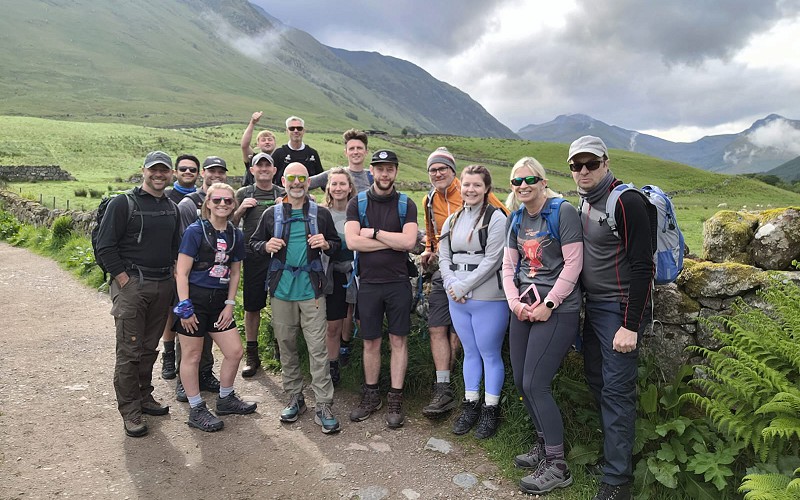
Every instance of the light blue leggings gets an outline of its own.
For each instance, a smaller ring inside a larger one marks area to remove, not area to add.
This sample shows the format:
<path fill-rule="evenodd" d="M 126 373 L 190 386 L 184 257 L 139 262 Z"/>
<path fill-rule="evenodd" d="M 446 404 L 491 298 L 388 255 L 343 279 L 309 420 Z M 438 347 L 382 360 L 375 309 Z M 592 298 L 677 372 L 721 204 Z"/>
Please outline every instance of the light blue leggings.
<path fill-rule="evenodd" d="M 506 301 L 485 301 L 468 299 L 463 304 L 450 300 L 449 307 L 452 323 L 463 346 L 464 352 L 463 375 L 466 391 L 479 391 L 480 383 L 485 372 L 485 393 L 500 396 L 504 380 L 505 371 L 501 351 L 510 314 Z"/>

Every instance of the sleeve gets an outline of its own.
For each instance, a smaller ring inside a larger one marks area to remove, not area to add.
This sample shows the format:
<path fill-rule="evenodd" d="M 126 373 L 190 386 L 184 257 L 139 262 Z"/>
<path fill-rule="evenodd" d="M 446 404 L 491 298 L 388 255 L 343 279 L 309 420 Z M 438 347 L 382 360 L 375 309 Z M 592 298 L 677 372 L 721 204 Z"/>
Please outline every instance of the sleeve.
<path fill-rule="evenodd" d="M 320 207 L 318 214 L 318 216 L 321 216 L 324 224 L 324 236 L 330 245 L 329 249 L 324 251 L 325 255 L 332 256 L 341 249 L 342 242 L 337 231 L 331 214 L 329 210 Z"/>
<path fill-rule="evenodd" d="M 346 210 L 346 222 L 353 221 L 358 221 L 360 224 L 360 220 L 358 212 L 358 201 L 357 196 L 351 199 L 348 203 Z"/>
<path fill-rule="evenodd" d="M 180 233 L 185 232 L 189 225 L 198 219 L 196 206 L 192 199 L 185 197 L 178 205 Z"/>
<path fill-rule="evenodd" d="M 638 331 L 644 315 L 646 306 L 650 299 L 651 283 L 654 273 L 652 237 L 652 231 L 648 203 L 641 195 L 633 191 L 627 191 L 620 196 L 619 201 L 615 209 L 615 214 L 622 242 L 625 248 L 630 267 L 630 281 L 628 295 L 628 303 L 624 312 L 625 316 L 623 326 L 631 331 Z"/>
<path fill-rule="evenodd" d="M 451 244 L 438 244 L 439 269 L 442 277 L 444 287 L 446 291 L 453 283 L 458 282 L 458 278 L 455 275 L 454 271 L 449 268 L 452 263 Z M 439 240 L 440 243 L 451 237 L 450 231 L 446 232 L 443 231 Z M 453 215 L 448 216 L 443 225 L 443 228 L 449 228 Z"/>
<path fill-rule="evenodd" d="M 325 189 L 328 179 L 328 172 L 322 172 L 315 175 L 310 176 L 310 184 L 309 191 L 316 188 Z"/>
<path fill-rule="evenodd" d="M 237 201 L 237 206 L 242 204 L 242 202 L 246 197 L 247 186 L 244 186 L 236 191 L 235 196 L 235 197 Z"/>
<path fill-rule="evenodd" d="M 520 256 L 518 249 L 516 235 L 511 231 L 512 217 L 507 217 L 506 222 L 505 234 L 504 238 L 502 271 L 503 279 L 503 287 L 509 307 L 512 313 L 515 313 L 515 309 L 521 303 L 520 298 L 519 290 L 515 282 L 515 275 Z"/>
<path fill-rule="evenodd" d="M 199 223 L 193 223 L 188 226 L 184 232 L 181 241 L 179 249 L 179 253 L 194 258 L 198 255 L 202 236 L 202 229 Z"/>
<path fill-rule="evenodd" d="M 500 266 L 503 255 L 504 237 L 506 217 L 501 210 L 496 210 L 492 216 L 489 225 L 486 246 L 484 256 L 477 269 L 467 275 L 467 277 L 452 285 L 454 291 L 457 297 L 464 297 L 469 292 L 476 288 L 492 277 L 496 272 Z"/>
<path fill-rule="evenodd" d="M 240 229 L 236 228 L 234 232 L 235 236 L 235 242 L 233 250 L 231 253 L 231 258 L 232 262 L 241 261 L 245 259 L 245 247 L 244 234 Z"/>
<path fill-rule="evenodd" d="M 111 276 L 115 276 L 125 271 L 125 265 L 120 256 L 119 251 L 119 245 L 125 234 L 129 217 L 128 212 L 128 202 L 127 195 L 119 195 L 109 202 L 99 228 L 98 234 L 97 251 L 97 255 Z"/>
<path fill-rule="evenodd" d="M 573 291 L 579 279 L 583 264 L 583 252 L 582 229 L 580 217 L 576 209 L 570 203 L 562 203 L 559 215 L 559 232 L 561 236 L 561 249 L 564 265 L 547 297 L 555 303 L 556 307 L 562 303 Z"/>
<path fill-rule="evenodd" d="M 257 226 L 248 243 L 250 248 L 253 253 L 265 254 L 264 247 L 266 243 L 271 237 L 272 226 L 268 221 L 274 220 L 274 210 L 281 205 L 273 205 L 263 212 Z"/>
<path fill-rule="evenodd" d="M 409 196 L 407 204 L 407 212 L 405 224 L 413 223 L 417 225 L 417 220 L 418 214 L 416 205 L 413 200 Z"/>
<path fill-rule="evenodd" d="M 320 156 L 318 152 L 314 148 L 313 151 L 315 159 L 313 163 L 314 167 L 313 172 L 309 172 L 312 176 L 320 174 L 324 172 L 324 169 L 322 165 Z"/>

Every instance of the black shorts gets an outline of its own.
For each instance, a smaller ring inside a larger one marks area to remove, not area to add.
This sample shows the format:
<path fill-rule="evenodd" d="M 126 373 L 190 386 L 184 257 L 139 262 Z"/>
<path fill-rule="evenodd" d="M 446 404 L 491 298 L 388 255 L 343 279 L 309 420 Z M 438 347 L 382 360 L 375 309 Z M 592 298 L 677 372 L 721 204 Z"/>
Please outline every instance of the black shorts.
<path fill-rule="evenodd" d="M 450 316 L 448 296 L 443 286 L 443 281 L 440 271 L 436 270 L 431 279 L 431 285 L 430 292 L 428 296 L 428 327 L 434 327 L 449 326 L 453 323 Z"/>
<path fill-rule="evenodd" d="M 196 331 L 192 333 L 187 332 L 183 327 L 179 318 L 176 321 L 173 327 L 173 331 L 185 336 L 194 337 L 204 337 L 206 333 L 213 333 L 235 329 L 236 327 L 235 321 L 225 329 L 219 329 L 214 326 L 220 314 L 224 308 L 228 293 L 228 289 L 214 289 L 202 287 L 190 284 L 189 291 L 189 295 L 194 307 L 194 311 L 199 323 Z"/>
<path fill-rule="evenodd" d="M 326 317 L 328 321 L 334 321 L 343 319 L 347 317 L 350 304 L 346 302 L 347 291 L 344 287 L 347 283 L 347 275 L 344 273 L 340 273 L 333 271 L 333 293 L 326 295 Z"/>
<path fill-rule="evenodd" d="M 383 332 L 383 320 L 385 315 L 387 319 L 389 333 L 398 336 L 407 336 L 410 331 L 410 319 L 412 300 L 412 288 L 409 280 L 395 283 L 375 284 L 361 283 L 358 295 L 358 301 L 360 321 L 360 329 L 362 338 L 366 340 L 373 340 L 381 337 Z"/>
<path fill-rule="evenodd" d="M 270 256 L 254 253 L 247 253 L 243 263 L 243 307 L 245 311 L 252 312 L 257 312 L 265 308 L 267 303 L 266 278 L 270 260 Z"/>

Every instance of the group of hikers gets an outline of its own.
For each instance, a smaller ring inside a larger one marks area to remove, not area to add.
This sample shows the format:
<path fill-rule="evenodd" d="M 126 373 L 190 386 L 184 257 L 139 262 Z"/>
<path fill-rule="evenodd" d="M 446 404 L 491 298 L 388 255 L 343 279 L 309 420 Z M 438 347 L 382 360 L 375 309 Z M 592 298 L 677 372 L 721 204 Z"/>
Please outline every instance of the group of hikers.
<path fill-rule="evenodd" d="M 276 149 L 275 135 L 266 130 L 257 134 L 255 150 L 250 143 L 262 113 L 255 112 L 245 130 L 241 144 L 246 173 L 243 187 L 235 191 L 227 182 L 227 163 L 221 158 L 180 155 L 175 162 L 163 151 L 150 152 L 143 162 L 141 186 L 111 200 L 99 226 L 96 255 L 112 278 L 110 291 L 116 327 L 115 392 L 127 436 L 139 437 L 148 433 L 144 415 L 166 415 L 170 409 L 153 398 L 152 372 L 163 335 L 162 377 L 177 378 L 176 398 L 190 404 L 189 425 L 207 432 L 223 429 L 221 415 L 253 413 L 257 404 L 243 401 L 233 389 L 241 358 L 246 357 L 241 376 L 253 377 L 260 367 L 258 335 L 262 311 L 269 302 L 287 405 L 279 415 L 282 422 L 295 422 L 306 410 L 297 338 L 302 333 L 307 348 L 314 403 L 314 421 L 326 435 L 342 429 L 332 409 L 341 366 L 350 360 L 353 325 L 358 324 L 364 376 L 360 403 L 350 411 L 350 421 L 361 422 L 382 408 L 384 400 L 379 384 L 384 329 L 391 347 L 385 417 L 389 429 L 404 425 L 403 397 L 413 297 L 411 279 L 418 271 L 408 253 L 418 245 L 417 205 L 395 187 L 401 160 L 386 148 L 369 154 L 367 133 L 352 129 L 342 134 L 348 166 L 323 170 L 318 152 L 303 142 L 305 123 L 295 115 L 285 120 L 289 142 Z M 620 182 L 610 170 L 607 146 L 598 137 L 582 136 L 570 145 L 567 162 L 582 202 L 576 208 L 550 189 L 544 167 L 532 156 L 519 159 L 509 173 L 511 194 L 505 204 L 494 195 L 492 174 L 482 165 L 468 165 L 458 173 L 454 156 L 443 146 L 432 152 L 426 162 L 432 188 L 424 200 L 425 248 L 419 259 L 425 273 L 432 274 L 428 318 L 430 345 L 436 372 L 432 400 L 422 411 L 428 418 L 439 418 L 461 406 L 451 432 L 489 438 L 497 432 L 505 370 L 501 351 L 507 332 L 514 383 L 535 427 L 536 436 L 529 450 L 514 457 L 515 466 L 532 471 L 519 482 L 523 492 L 539 495 L 573 483 L 565 457 L 563 420 L 550 390 L 555 373 L 579 334 L 581 307 L 585 316 L 581 335 L 587 382 L 600 407 L 604 444 L 603 478 L 595 499 L 631 499 L 632 457 L 636 412 L 637 345 L 648 322 L 653 265 L 653 217 L 641 195 L 625 191 L 616 202 L 614 231 L 607 223 L 606 200 Z M 459 349 L 463 349 L 464 396 L 455 394 L 450 373 Z M 241 278 L 246 344 L 243 348 L 233 313 Z M 213 375 L 212 339 L 223 353 L 218 379 Z M 202 398 L 201 390 L 218 393 L 213 414 Z"/>

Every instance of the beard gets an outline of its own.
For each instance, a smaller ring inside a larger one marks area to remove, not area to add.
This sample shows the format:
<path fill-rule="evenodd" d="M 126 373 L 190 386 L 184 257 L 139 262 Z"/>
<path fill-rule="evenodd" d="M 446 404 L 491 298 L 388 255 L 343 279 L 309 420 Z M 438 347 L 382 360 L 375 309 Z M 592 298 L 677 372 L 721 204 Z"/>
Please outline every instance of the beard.
<path fill-rule="evenodd" d="M 391 190 L 395 183 L 395 180 L 383 181 L 380 180 L 376 178 L 374 180 L 375 185 L 381 190 L 383 191 L 387 191 Z"/>

